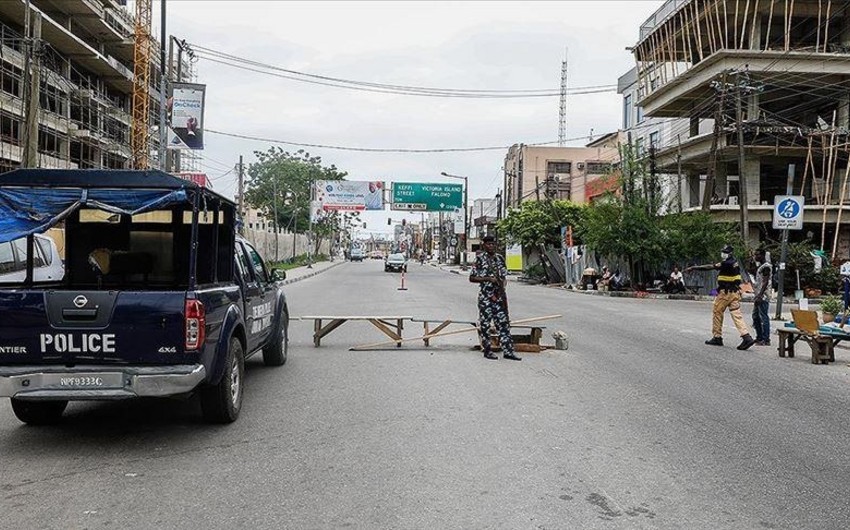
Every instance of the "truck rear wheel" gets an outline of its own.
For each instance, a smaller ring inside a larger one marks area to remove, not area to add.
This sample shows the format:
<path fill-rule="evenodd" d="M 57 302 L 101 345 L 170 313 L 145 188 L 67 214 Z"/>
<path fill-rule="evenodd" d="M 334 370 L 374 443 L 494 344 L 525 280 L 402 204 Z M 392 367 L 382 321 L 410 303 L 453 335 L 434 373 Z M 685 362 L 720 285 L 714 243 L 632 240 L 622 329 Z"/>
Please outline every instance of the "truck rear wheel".
<path fill-rule="evenodd" d="M 228 348 L 224 374 L 218 384 L 202 388 L 200 394 L 203 416 L 208 422 L 217 423 L 231 423 L 238 418 L 242 405 L 244 389 L 244 351 L 241 343 L 236 337 L 232 337 Z"/>
<path fill-rule="evenodd" d="M 58 422 L 67 406 L 68 400 L 56 401 L 29 401 L 12 398 L 11 402 L 14 413 L 19 420 L 30 425 L 50 425 Z"/>
<path fill-rule="evenodd" d="M 263 349 L 263 361 L 266 366 L 279 366 L 284 365 L 287 359 L 288 349 L 288 315 L 284 313 L 281 315 L 279 327 L 276 331 L 275 335 Z"/>

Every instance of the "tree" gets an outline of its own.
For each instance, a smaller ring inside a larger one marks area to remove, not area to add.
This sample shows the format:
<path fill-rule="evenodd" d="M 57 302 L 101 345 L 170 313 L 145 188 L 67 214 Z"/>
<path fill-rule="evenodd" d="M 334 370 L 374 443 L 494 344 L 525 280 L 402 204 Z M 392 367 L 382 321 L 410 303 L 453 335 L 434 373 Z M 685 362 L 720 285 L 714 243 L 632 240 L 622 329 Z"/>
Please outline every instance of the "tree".
<path fill-rule="evenodd" d="M 333 165 L 326 167 L 322 165 L 321 157 L 311 155 L 302 149 L 293 154 L 279 147 L 271 146 L 267 152 L 255 151 L 257 162 L 250 164 L 247 173 L 245 200 L 247 204 L 263 211 L 266 218 L 274 221 L 278 227 L 290 228 L 295 231 L 306 231 L 309 227 L 311 190 L 315 182 L 321 180 L 342 180 L 348 173 L 339 170 Z M 337 215 L 325 217 L 314 225 L 312 237 L 313 248 L 318 250 L 324 238 L 331 236 L 338 225 L 336 221 Z M 277 210 L 277 219 L 274 219 L 275 206 Z"/>
<path fill-rule="evenodd" d="M 528 248 L 551 245 L 560 247 L 560 228 L 567 226 L 579 226 L 583 221 L 585 207 L 566 200 L 556 200 L 543 202 L 531 201 L 522 203 L 520 207 L 509 212 L 505 219 L 501 220 L 498 225 L 499 232 L 511 243 L 516 243 Z"/>
<path fill-rule="evenodd" d="M 273 219 L 274 215 L 276 189 L 277 220 L 278 226 L 291 228 L 297 231 L 307 231 L 309 220 L 311 185 L 318 180 L 342 180 L 348 173 L 339 170 L 333 165 L 326 167 L 322 165 L 321 157 L 311 155 L 303 150 L 291 153 L 273 145 L 267 152 L 255 151 L 257 162 L 248 165 L 245 198 L 246 204 L 263 211 L 268 219 Z"/>

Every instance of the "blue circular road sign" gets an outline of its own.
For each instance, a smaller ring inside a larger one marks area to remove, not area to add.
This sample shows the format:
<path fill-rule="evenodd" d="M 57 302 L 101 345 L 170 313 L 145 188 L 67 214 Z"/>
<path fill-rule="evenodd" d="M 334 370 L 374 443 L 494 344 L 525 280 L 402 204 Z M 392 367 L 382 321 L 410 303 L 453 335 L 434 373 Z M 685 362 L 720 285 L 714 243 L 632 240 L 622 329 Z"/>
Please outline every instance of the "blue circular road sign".
<path fill-rule="evenodd" d="M 792 199 L 788 198 L 779 203 L 777 207 L 777 213 L 782 217 L 788 219 L 793 219 L 799 216 L 800 212 L 800 206 L 798 202 Z"/>

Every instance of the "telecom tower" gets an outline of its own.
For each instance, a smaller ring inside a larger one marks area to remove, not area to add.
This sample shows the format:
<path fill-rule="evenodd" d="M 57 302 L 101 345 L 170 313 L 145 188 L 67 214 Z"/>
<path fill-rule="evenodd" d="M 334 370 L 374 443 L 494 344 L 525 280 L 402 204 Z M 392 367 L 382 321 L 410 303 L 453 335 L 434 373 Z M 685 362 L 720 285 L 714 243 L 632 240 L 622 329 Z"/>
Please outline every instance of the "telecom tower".
<path fill-rule="evenodd" d="M 562 63 L 560 93 L 559 125 L 558 136 L 558 147 L 565 147 L 566 137 L 566 107 L 567 85 L 567 57 L 565 52 L 565 57 Z"/>

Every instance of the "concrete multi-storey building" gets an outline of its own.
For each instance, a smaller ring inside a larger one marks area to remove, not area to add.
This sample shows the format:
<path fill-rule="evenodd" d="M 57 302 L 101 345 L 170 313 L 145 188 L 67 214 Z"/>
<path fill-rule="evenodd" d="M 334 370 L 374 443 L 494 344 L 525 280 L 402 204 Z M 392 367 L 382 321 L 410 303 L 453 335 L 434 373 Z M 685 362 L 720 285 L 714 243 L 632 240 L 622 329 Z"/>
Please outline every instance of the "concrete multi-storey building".
<path fill-rule="evenodd" d="M 130 139 L 132 94 L 133 90 L 134 32 L 133 16 L 121 0 L 30 0 L 30 10 L 41 14 L 41 40 L 25 39 L 27 4 L 24 0 L 2 0 L 0 6 L 0 173 L 21 166 L 24 148 L 26 105 L 23 101 L 25 86 L 31 78 L 24 72 L 27 50 L 33 51 L 39 73 L 38 146 L 37 166 L 47 168 L 128 168 L 131 163 Z M 159 123 L 159 58 L 157 53 L 151 64 L 151 125 Z M 153 149 L 157 148 L 155 132 L 151 139 Z"/>
<path fill-rule="evenodd" d="M 839 225 L 839 246 L 845 256 L 850 242 L 850 211 L 846 211 L 850 198 L 846 188 L 848 132 L 850 128 L 850 2 L 834 0 L 796 0 L 792 2 L 747 2 L 731 0 L 668 0 L 640 28 L 640 39 L 632 48 L 637 68 L 620 78 L 620 90 L 624 97 L 624 113 L 636 117 L 623 120 L 633 139 L 656 145 L 654 162 L 658 172 L 673 176 L 669 189 L 681 197 L 680 207 L 686 210 L 706 205 L 718 220 L 739 221 L 741 197 L 745 197 L 751 239 L 768 236 L 774 196 L 785 194 L 789 164 L 796 167 L 792 193 L 806 196 L 804 235 L 823 236 L 830 248 Z M 737 142 L 739 129 L 743 134 L 743 142 Z"/>
<path fill-rule="evenodd" d="M 593 187 L 590 183 L 602 179 L 610 174 L 614 165 L 619 161 L 619 146 L 622 139 L 619 131 L 602 136 L 583 147 L 567 147 L 533 146 L 517 144 L 510 147 L 504 161 L 504 186 L 505 194 L 504 209 L 516 208 L 523 202 L 550 199 L 567 199 L 580 203 L 587 202 L 597 195 L 605 191 L 604 186 Z"/>

